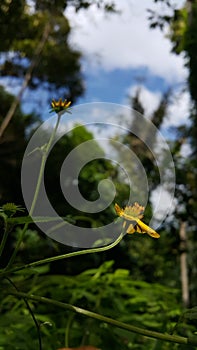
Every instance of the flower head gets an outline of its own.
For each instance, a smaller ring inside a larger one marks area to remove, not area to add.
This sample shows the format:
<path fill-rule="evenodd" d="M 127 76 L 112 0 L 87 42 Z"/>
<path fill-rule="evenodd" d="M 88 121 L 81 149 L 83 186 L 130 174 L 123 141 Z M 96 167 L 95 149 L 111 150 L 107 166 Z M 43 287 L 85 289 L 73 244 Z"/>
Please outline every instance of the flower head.
<path fill-rule="evenodd" d="M 117 215 L 118 215 L 126 220 L 123 224 L 124 228 L 129 220 L 129 224 L 125 233 L 132 234 L 135 232 L 142 233 L 142 234 L 146 233 L 152 237 L 155 238 L 159 238 L 160 236 L 158 233 L 147 225 L 143 223 L 140 219 L 143 217 L 144 207 L 140 206 L 137 202 L 132 206 L 128 206 L 124 208 L 125 209 L 120 208 L 118 204 L 115 204 L 115 208 Z"/>
<path fill-rule="evenodd" d="M 136 218 L 141 219 L 143 217 L 143 213 L 145 208 L 142 206 L 140 206 L 136 201 L 133 206 L 129 206 L 125 207 L 125 209 L 120 208 L 118 204 L 115 204 L 115 209 L 118 215 L 126 219 L 127 220 L 131 220 L 131 216 L 133 221 L 133 218 Z"/>
<path fill-rule="evenodd" d="M 71 101 L 67 101 L 65 98 L 64 102 L 61 97 L 58 101 L 56 101 L 53 99 L 52 98 L 51 106 L 52 108 L 50 112 L 54 112 L 58 113 L 62 111 L 67 111 L 65 112 L 71 113 L 69 109 L 70 104 L 71 106 Z"/>
<path fill-rule="evenodd" d="M 17 205 L 13 203 L 7 203 L 1 206 L 3 207 L 0 207 L 0 212 L 5 214 L 9 217 L 11 217 L 17 212 L 22 212 L 24 211 L 24 207 L 23 209 L 20 205 Z"/>

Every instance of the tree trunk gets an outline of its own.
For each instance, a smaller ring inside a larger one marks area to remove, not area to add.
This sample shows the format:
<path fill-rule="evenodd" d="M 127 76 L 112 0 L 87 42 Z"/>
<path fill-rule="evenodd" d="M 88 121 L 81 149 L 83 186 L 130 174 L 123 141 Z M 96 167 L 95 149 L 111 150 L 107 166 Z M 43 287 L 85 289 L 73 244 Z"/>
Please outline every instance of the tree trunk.
<path fill-rule="evenodd" d="M 187 245 L 186 226 L 186 222 L 181 221 L 180 224 L 179 237 L 180 235 L 180 265 L 181 275 L 182 295 L 182 302 L 184 307 L 188 307 L 189 305 L 189 284 L 188 277 L 187 258 Z"/>

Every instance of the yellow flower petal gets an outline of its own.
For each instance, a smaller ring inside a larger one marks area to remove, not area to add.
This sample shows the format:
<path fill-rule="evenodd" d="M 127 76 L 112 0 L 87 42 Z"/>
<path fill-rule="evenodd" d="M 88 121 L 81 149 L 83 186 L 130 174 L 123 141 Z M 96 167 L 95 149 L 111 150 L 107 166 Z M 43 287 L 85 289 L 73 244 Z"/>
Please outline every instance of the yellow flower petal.
<path fill-rule="evenodd" d="M 129 234 L 133 234 L 135 232 L 142 233 L 142 234 L 146 233 L 150 236 L 154 238 L 159 238 L 160 236 L 157 232 L 144 223 L 139 219 L 143 217 L 143 212 L 144 208 L 137 203 L 135 203 L 134 206 L 129 206 L 124 209 L 120 208 L 118 204 L 115 204 L 115 209 L 118 216 L 122 217 L 128 221 L 133 221 L 129 225 L 126 232 Z M 123 227 L 125 227 L 127 222 L 123 222 Z"/>
<path fill-rule="evenodd" d="M 67 108 L 71 105 L 71 101 L 70 101 L 66 103 L 66 108 Z M 66 101 L 66 100 L 65 99 L 65 101 Z"/>
<path fill-rule="evenodd" d="M 130 234 L 134 233 L 135 232 L 142 233 L 142 234 L 146 233 L 150 236 L 154 238 L 159 238 L 160 236 L 157 232 L 144 223 L 139 219 L 137 219 L 136 222 L 136 224 L 130 224 L 127 230 L 127 233 Z"/>
<path fill-rule="evenodd" d="M 123 216 L 124 214 L 123 208 L 122 210 L 116 202 L 115 207 L 116 212 L 119 216 Z"/>
<path fill-rule="evenodd" d="M 52 98 L 51 105 L 52 109 L 51 112 L 53 112 L 53 111 L 57 113 L 58 113 L 65 110 L 66 111 L 71 104 L 71 101 L 67 101 L 66 98 L 63 102 L 61 97 L 60 99 L 56 101 L 53 99 Z M 68 112 L 69 113 L 70 113 L 69 109 Z"/>

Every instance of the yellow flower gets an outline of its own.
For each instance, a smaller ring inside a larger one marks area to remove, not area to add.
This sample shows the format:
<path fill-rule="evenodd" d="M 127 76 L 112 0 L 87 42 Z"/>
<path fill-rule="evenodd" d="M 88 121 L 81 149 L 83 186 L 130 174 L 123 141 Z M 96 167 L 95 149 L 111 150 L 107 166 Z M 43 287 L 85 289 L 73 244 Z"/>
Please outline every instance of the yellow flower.
<path fill-rule="evenodd" d="M 71 106 L 71 101 L 67 101 L 66 98 L 63 102 L 61 97 L 58 101 L 56 101 L 53 99 L 52 98 L 51 106 L 52 108 L 50 112 L 54 112 L 58 113 L 65 110 L 66 112 L 70 113 L 69 108 L 70 104 Z"/>
<path fill-rule="evenodd" d="M 115 204 L 115 208 L 116 212 L 118 215 L 126 220 L 123 224 L 123 227 L 125 227 L 127 223 L 127 221 L 131 221 L 131 222 L 128 227 L 126 232 L 129 234 L 133 234 L 135 232 L 142 233 L 142 234 L 146 233 L 150 236 L 154 238 L 159 238 L 160 236 L 158 233 L 147 225 L 143 223 L 140 219 L 143 217 L 144 207 L 140 206 L 138 203 L 134 203 L 134 205 L 125 207 L 125 209 L 120 208 L 118 204 Z"/>

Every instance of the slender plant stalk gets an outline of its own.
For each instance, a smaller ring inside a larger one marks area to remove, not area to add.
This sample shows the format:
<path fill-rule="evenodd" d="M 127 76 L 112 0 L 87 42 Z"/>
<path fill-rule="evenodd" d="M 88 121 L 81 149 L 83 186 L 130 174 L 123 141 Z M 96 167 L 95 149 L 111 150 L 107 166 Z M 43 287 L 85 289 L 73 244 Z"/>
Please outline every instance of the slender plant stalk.
<path fill-rule="evenodd" d="M 57 129 L 58 128 L 61 116 L 60 112 L 57 117 L 57 121 L 52 133 L 48 142 L 45 146 L 42 151 L 42 158 L 38 178 L 34 195 L 30 210 L 29 211 L 29 216 L 32 216 L 38 197 L 42 180 L 44 172 L 45 165 L 48 154 L 49 151 L 55 136 Z M 12 265 L 14 261 L 19 249 L 22 242 L 25 234 L 30 223 L 26 223 L 23 228 L 21 232 L 21 234 L 17 242 L 16 246 L 12 255 L 7 265 L 6 270 Z"/>
<path fill-rule="evenodd" d="M 65 331 L 65 347 L 68 348 L 69 346 L 69 333 L 70 329 L 74 316 L 74 314 L 70 314 L 68 317 L 67 323 Z"/>
<path fill-rule="evenodd" d="M 53 141 L 60 122 L 61 114 L 58 114 L 57 119 L 57 121 L 50 138 L 46 146 L 46 149 L 44 149 L 42 155 L 42 159 L 39 174 L 35 191 L 33 200 L 29 212 L 29 216 L 32 216 L 38 197 L 42 180 L 44 172 L 45 165 L 49 150 Z"/>
<path fill-rule="evenodd" d="M 22 298 L 23 300 L 26 305 L 29 312 L 33 320 L 33 321 L 35 324 L 36 330 L 37 328 L 38 338 L 39 346 L 39 350 L 42 350 L 42 343 L 41 336 L 40 327 L 38 323 L 30 306 L 28 300 L 27 302 L 27 298 L 23 297 Z M 6 278 L 9 282 L 16 290 L 18 293 L 19 291 L 15 284 L 8 278 Z"/>
<path fill-rule="evenodd" d="M 9 232 L 7 228 L 5 228 L 2 240 L 0 247 L 0 258 L 1 256 L 3 251 L 8 237 Z"/>
<path fill-rule="evenodd" d="M 3 277 L 15 272 L 26 269 L 27 268 L 34 268 L 40 265 L 47 264 L 45 263 L 50 263 L 54 261 L 61 260 L 68 258 L 74 257 L 75 256 L 84 255 L 92 253 L 97 253 L 106 251 L 113 248 L 114 247 L 122 240 L 124 236 L 124 232 L 121 232 L 117 239 L 113 242 L 110 244 L 103 247 L 94 248 L 86 249 L 79 251 L 74 252 L 56 256 L 40 260 L 14 268 L 9 270 L 5 270 L 0 273 L 0 277 Z"/>
<path fill-rule="evenodd" d="M 74 312 L 100 321 L 100 322 L 104 322 L 119 328 L 132 332 L 156 339 L 161 339 L 159 340 L 165 341 L 182 344 L 190 344 L 197 345 L 197 337 L 186 338 L 181 336 L 166 334 L 150 330 L 145 329 L 132 325 L 127 324 L 113 319 L 93 312 L 70 304 L 61 302 L 51 299 L 39 296 L 33 295 L 28 294 L 20 292 L 13 292 L 9 293 L 19 298 L 24 298 L 32 300 L 38 302 L 45 303 L 49 305 L 54 305 L 63 309 L 69 310 Z"/>
<path fill-rule="evenodd" d="M 3 251 L 8 237 L 10 231 L 9 226 L 5 218 L 4 223 L 4 232 L 0 246 L 0 258 L 1 256 Z"/>

